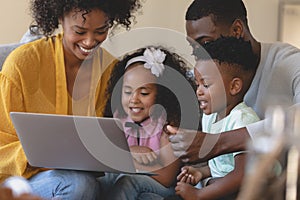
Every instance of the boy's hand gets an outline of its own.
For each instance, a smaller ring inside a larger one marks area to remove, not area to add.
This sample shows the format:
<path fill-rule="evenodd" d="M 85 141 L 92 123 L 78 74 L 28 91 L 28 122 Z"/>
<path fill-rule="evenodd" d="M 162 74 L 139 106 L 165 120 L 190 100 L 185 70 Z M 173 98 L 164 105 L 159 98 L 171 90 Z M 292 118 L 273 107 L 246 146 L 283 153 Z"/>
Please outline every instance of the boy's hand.
<path fill-rule="evenodd" d="M 177 176 L 177 179 L 178 181 L 188 183 L 192 185 L 196 185 L 202 178 L 203 177 L 202 173 L 194 168 L 195 167 L 189 166 L 185 166 L 181 169 L 181 173 Z"/>

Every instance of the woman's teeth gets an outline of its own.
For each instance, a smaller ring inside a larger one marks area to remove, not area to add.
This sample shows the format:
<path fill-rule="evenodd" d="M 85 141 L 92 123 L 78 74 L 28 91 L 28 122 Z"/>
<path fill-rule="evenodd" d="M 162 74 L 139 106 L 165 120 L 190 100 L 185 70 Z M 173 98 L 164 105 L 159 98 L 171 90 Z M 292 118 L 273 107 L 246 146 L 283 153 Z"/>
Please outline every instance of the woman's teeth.
<path fill-rule="evenodd" d="M 91 53 L 95 48 L 90 49 L 86 49 L 80 46 L 79 47 L 83 52 L 87 53 Z"/>

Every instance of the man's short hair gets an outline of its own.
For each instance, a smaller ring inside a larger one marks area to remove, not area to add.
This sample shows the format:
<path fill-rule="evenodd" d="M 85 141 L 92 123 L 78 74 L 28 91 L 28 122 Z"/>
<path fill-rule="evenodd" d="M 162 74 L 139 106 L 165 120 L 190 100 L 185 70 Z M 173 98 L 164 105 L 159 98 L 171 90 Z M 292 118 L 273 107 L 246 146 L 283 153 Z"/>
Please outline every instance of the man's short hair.
<path fill-rule="evenodd" d="M 196 20 L 200 19 L 204 17 L 211 16 L 213 21 L 216 25 L 221 24 L 230 25 L 237 19 L 238 19 L 242 20 L 244 24 L 248 27 L 247 16 L 247 11 L 244 4 L 242 0 L 194 0 L 190 6 L 188 8 L 185 18 L 187 20 Z"/>

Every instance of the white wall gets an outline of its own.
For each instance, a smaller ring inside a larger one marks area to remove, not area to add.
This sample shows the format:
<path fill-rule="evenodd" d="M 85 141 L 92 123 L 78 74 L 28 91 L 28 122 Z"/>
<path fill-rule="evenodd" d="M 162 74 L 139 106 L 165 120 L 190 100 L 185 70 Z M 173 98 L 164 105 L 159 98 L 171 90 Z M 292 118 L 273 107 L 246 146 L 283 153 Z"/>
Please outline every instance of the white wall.
<path fill-rule="evenodd" d="M 184 25 L 185 21 L 185 13 L 192 0 L 146 0 L 143 9 L 142 14 L 144 15 L 140 15 L 139 14 L 137 23 L 134 27 L 162 27 L 171 29 L 185 33 Z"/>
<path fill-rule="evenodd" d="M 281 27 L 280 35 L 279 35 L 281 40 L 285 42 L 290 43 L 300 48 L 300 27 L 299 23 L 300 15 L 300 2 L 295 2 L 297 3 L 289 3 L 283 4 L 281 9 L 280 12 L 282 17 L 281 20 L 280 29 Z"/>
<path fill-rule="evenodd" d="M 111 52 L 116 57 L 123 55 L 130 51 L 146 45 L 157 44 L 169 47 L 173 47 L 175 52 L 178 53 L 186 59 L 192 64 L 194 60 L 191 56 L 191 48 L 187 43 L 185 37 L 185 31 L 184 27 L 185 22 L 184 17 L 187 9 L 192 0 L 147 0 L 143 9 L 143 13 L 137 19 L 137 23 L 130 32 L 122 32 L 116 35 L 110 40 L 106 40 L 106 42 L 102 45 Z M 258 41 L 273 42 L 277 40 L 278 2 L 280 0 L 244 0 L 246 6 L 248 11 L 248 15 L 249 25 L 253 35 Z M 166 29 L 158 29 L 160 28 L 168 28 Z"/>
<path fill-rule="evenodd" d="M 250 28 L 253 35 L 257 40 L 267 42 L 273 42 L 277 40 L 278 24 L 278 12 L 279 0 L 243 0 L 246 6 L 248 13 L 248 19 Z"/>
<path fill-rule="evenodd" d="M 137 15 L 136 23 L 129 32 L 124 30 L 118 31 L 114 31 L 114 35 L 107 40 L 105 42 L 102 46 L 105 48 L 116 57 L 121 56 L 135 49 L 149 45 L 161 45 L 171 49 L 183 57 L 193 65 L 194 59 L 191 55 L 192 50 L 186 40 L 185 29 L 185 13 L 192 0 L 144 0 L 145 3 L 141 14 Z"/>
<path fill-rule="evenodd" d="M 21 38 L 28 28 L 31 22 L 31 18 L 29 14 L 29 1 L 31 0 L 0 0 L 0 25 L 1 29 L 0 34 L 0 44 L 18 42 Z"/>
<path fill-rule="evenodd" d="M 184 33 L 184 14 L 188 6 L 193 0 L 142 0 L 146 2 L 143 9 L 143 15 L 139 15 L 137 19 L 138 23 L 134 27 L 141 27 L 150 26 L 163 27 Z M 30 0 L 0 0 L 0 24 L 1 28 L 0 35 L 0 44 L 7 43 L 18 42 L 23 34 L 27 29 L 31 22 L 31 19 L 28 8 Z M 275 41 L 277 38 L 278 0 L 244 0 L 248 10 L 250 28 L 257 39 L 261 41 Z"/>

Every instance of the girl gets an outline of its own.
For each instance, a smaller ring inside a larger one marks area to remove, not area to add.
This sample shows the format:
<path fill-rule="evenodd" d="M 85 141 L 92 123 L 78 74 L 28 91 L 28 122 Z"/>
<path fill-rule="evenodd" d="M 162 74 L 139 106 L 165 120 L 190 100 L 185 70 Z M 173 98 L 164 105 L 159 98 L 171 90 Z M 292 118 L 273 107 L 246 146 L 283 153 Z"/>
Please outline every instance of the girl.
<path fill-rule="evenodd" d="M 115 183 L 109 199 L 137 199 L 141 193 L 155 193 L 164 197 L 174 193 L 174 186 L 176 179 L 176 175 L 181 167 L 181 163 L 174 155 L 168 140 L 168 137 L 163 127 L 167 124 L 179 125 L 181 118 L 180 105 L 175 95 L 171 90 L 167 88 L 165 80 L 170 80 L 171 76 L 180 74 L 180 77 L 184 77 L 184 82 L 189 81 L 189 86 L 192 86 L 191 76 L 185 63 L 177 54 L 172 53 L 161 47 L 146 47 L 138 50 L 134 53 L 126 56 L 118 62 L 112 73 L 112 76 L 108 88 L 107 95 L 111 94 L 106 110 L 107 115 L 113 114 L 113 116 L 121 119 L 131 152 L 136 163 L 137 168 L 142 170 L 153 171 L 159 175 L 151 177 L 147 176 L 127 175 L 106 175 L 107 180 L 111 176 Z"/>

